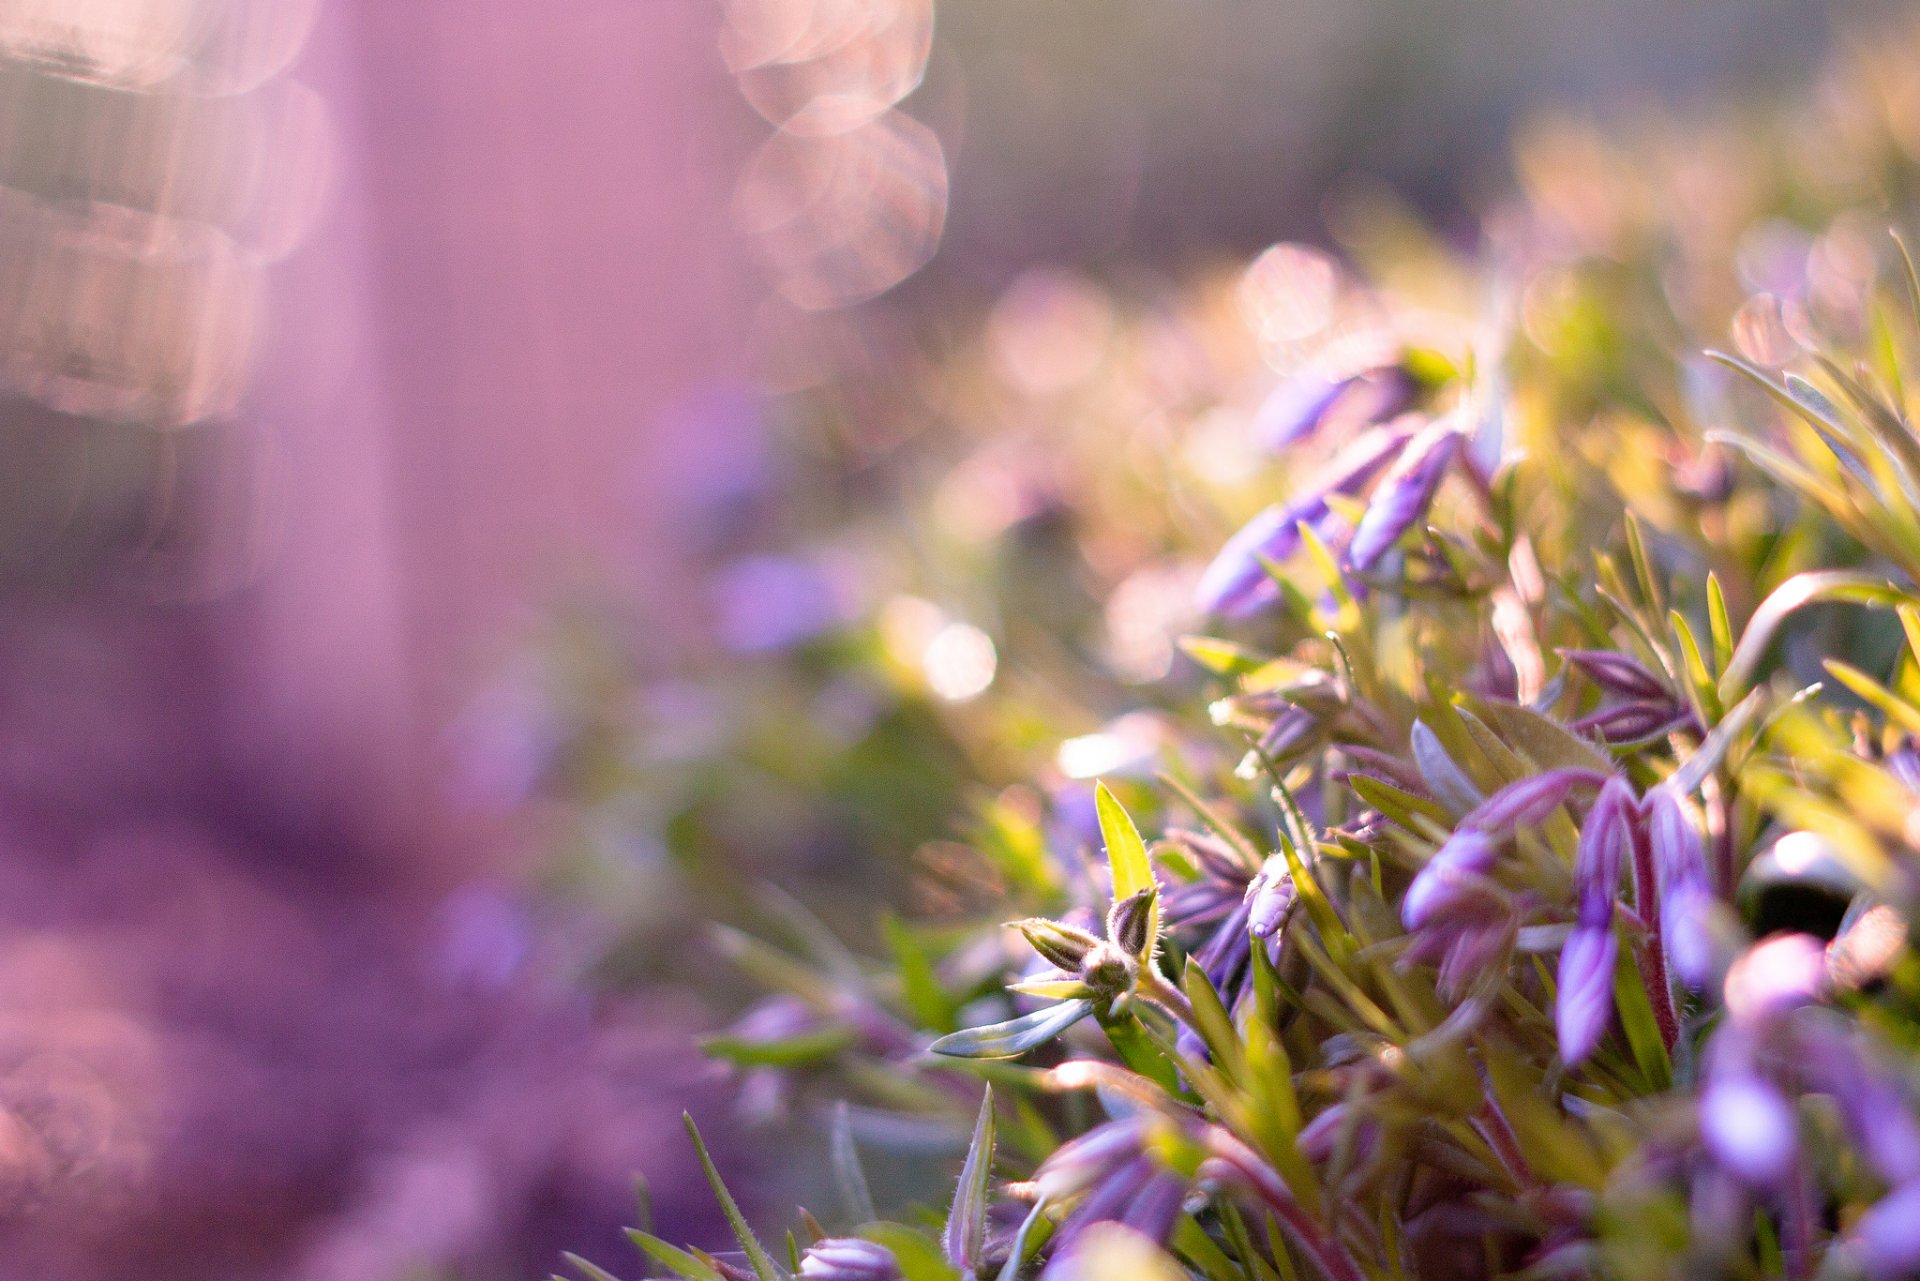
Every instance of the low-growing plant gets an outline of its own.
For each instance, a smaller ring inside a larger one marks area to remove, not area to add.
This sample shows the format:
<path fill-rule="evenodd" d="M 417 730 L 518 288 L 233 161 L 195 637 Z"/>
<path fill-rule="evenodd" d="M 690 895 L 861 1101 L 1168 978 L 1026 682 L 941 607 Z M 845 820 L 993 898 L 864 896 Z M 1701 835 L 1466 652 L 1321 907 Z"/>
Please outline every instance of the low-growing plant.
<path fill-rule="evenodd" d="M 951 1118 L 988 1081 L 951 1205 L 879 1218 L 845 1110 L 832 1143 L 842 1209 L 833 1232 L 809 1213 L 779 1247 L 762 1245 L 713 1175 L 742 1252 L 717 1256 L 635 1233 L 651 1260 L 695 1281 L 1117 1277 L 1291 1278 L 1920 1276 L 1920 971 L 1908 943 L 1920 879 L 1920 462 L 1901 356 L 1920 343 L 1920 285 L 1902 251 L 1887 274 L 1914 314 L 1855 351 L 1811 355 L 1784 379 L 1721 357 L 1756 393 L 1710 431 L 1676 416 L 1666 428 L 1679 456 L 1717 455 L 1717 480 L 1670 470 L 1644 493 L 1616 489 L 1605 426 L 1574 430 L 1523 413 L 1498 350 L 1465 367 L 1416 346 L 1310 395 L 1292 386 L 1285 449 L 1316 449 L 1323 463 L 1229 541 L 1198 587 L 1223 628 L 1182 648 L 1218 685 L 1206 716 L 1168 744 L 1158 779 L 1059 791 L 1048 813 L 989 803 L 973 841 L 1002 898 L 985 927 L 889 927 L 890 957 L 870 963 L 792 909 L 797 952 L 731 935 L 734 955 L 780 993 L 709 1047 L 757 1072 L 829 1074 L 867 1110 Z M 1366 414 L 1331 410 L 1364 391 Z"/>

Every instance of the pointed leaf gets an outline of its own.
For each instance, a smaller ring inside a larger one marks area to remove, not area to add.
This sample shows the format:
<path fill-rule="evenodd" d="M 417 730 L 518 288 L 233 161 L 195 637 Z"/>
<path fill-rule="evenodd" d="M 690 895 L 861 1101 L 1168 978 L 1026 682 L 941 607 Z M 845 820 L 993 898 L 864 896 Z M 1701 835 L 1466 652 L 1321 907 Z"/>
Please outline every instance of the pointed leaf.
<path fill-rule="evenodd" d="M 986 1089 L 941 1242 L 947 1259 L 965 1274 L 977 1273 L 985 1237 L 987 1198 L 993 1159 L 995 1123 L 991 1085 Z"/>
<path fill-rule="evenodd" d="M 1096 785 L 1096 807 L 1099 825 L 1106 847 L 1112 876 L 1114 901 L 1123 901 L 1144 890 L 1157 892 L 1149 917 L 1147 935 L 1149 956 L 1157 943 L 1160 930 L 1160 909 L 1157 897 L 1158 888 L 1144 843 L 1133 821 L 1103 781 Z"/>
<path fill-rule="evenodd" d="M 724 1214 L 758 1281 L 780 1281 L 780 1275 L 771 1258 L 755 1236 L 735 1200 L 727 1189 L 690 1113 L 683 1113 L 683 1121 L 693 1143 L 705 1176 L 722 1208 Z"/>
<path fill-rule="evenodd" d="M 724 1281 L 722 1274 L 715 1268 L 690 1252 L 681 1249 L 647 1231 L 629 1228 L 627 1235 L 638 1248 L 657 1262 L 691 1281 Z"/>
<path fill-rule="evenodd" d="M 939 1038 L 929 1048 L 931 1052 L 951 1057 L 982 1059 L 1000 1059 L 1016 1057 L 1048 1041 L 1093 1012 L 1093 1003 L 1087 1000 L 1069 1000 L 1005 1022 L 967 1029 Z"/>
<path fill-rule="evenodd" d="M 842 1100 L 835 1106 L 830 1136 L 830 1155 L 837 1185 L 847 1212 L 856 1224 L 871 1222 L 878 1218 L 862 1163 L 853 1137 L 849 1105 Z"/>

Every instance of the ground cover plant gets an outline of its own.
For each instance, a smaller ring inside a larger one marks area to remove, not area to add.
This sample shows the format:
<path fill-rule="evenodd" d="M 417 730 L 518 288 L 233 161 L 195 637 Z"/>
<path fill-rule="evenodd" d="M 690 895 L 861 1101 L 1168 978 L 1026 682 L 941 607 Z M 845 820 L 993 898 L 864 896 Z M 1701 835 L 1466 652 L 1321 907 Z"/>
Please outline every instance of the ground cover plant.
<path fill-rule="evenodd" d="M 883 958 L 858 955 L 790 903 L 782 941 L 727 936 L 741 965 L 778 992 L 709 1046 L 745 1072 L 851 1098 L 831 1143 L 839 1203 L 801 1216 L 785 1238 L 756 1237 L 722 1190 L 740 1251 L 709 1255 L 636 1232 L 650 1265 L 692 1278 L 1209 1277 L 1899 1277 L 1920 1274 L 1920 974 L 1908 942 L 1920 879 L 1920 450 L 1910 393 L 1920 357 L 1920 284 L 1899 241 L 1861 228 L 1896 221 L 1849 183 L 1784 187 L 1822 234 L 1795 241 L 1795 272 L 1722 269 L 1755 244 L 1747 209 L 1704 238 L 1563 134 L 1556 154 L 1586 157 L 1572 172 L 1522 165 L 1535 206 L 1489 236 L 1527 259 L 1514 312 L 1448 333 L 1429 310 L 1352 286 L 1368 341 L 1324 344 L 1241 425 L 1266 460 L 1240 488 L 1266 497 L 1192 584 L 1209 626 L 1182 640 L 1189 710 L 1168 707 L 1151 764 L 1090 788 L 1056 774 L 981 805 L 953 910 L 924 926 L 888 925 Z M 874 1195 L 856 1117 L 973 1118 L 956 1187 L 924 1209 Z M 1750 279 L 1725 352 L 1695 359 L 1683 344 L 1718 279 Z M 1860 175 L 1878 173 L 1896 136 L 1850 119 Z M 1089 759 L 1125 760 L 1120 731 L 1084 742 Z M 1180 499 L 1130 495 L 1150 526 Z M 1903 182 L 1862 179 L 1892 209 Z M 1555 197 L 1600 173 L 1593 200 Z"/>

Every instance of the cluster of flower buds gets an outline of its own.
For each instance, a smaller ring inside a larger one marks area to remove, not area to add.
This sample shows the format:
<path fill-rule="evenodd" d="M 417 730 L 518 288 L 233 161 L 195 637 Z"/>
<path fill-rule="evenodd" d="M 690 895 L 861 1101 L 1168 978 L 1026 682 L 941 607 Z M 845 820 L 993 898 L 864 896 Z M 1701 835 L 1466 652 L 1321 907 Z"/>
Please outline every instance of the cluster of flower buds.
<path fill-rule="evenodd" d="M 1361 575 L 1375 567 L 1399 538 L 1423 518 L 1446 474 L 1461 452 L 1465 435 L 1451 418 L 1422 423 L 1414 418 L 1367 431 L 1345 448 L 1290 501 L 1266 508 L 1231 538 L 1202 575 L 1196 590 L 1196 602 L 1204 611 L 1235 618 L 1250 617 L 1278 603 L 1280 596 L 1267 565 L 1283 561 L 1300 547 L 1302 525 L 1331 547 L 1344 547 L 1346 568 Z M 1352 526 L 1337 512 L 1333 499 L 1357 498 L 1373 484 L 1358 526 Z"/>
<path fill-rule="evenodd" d="M 1580 794 L 1597 790 L 1609 780 L 1607 775 L 1591 770 L 1557 769 L 1510 784 L 1465 813 L 1450 836 L 1415 877 L 1402 902 L 1402 921 L 1413 937 L 1404 959 L 1409 963 L 1438 963 L 1442 988 L 1455 993 L 1475 975 L 1501 963 L 1517 931 L 1521 911 L 1513 896 L 1491 875 L 1503 851 L 1521 831 L 1542 825 L 1560 806 Z"/>
<path fill-rule="evenodd" d="M 1028 918 L 1014 923 L 1039 955 L 1066 976 L 1064 987 L 1060 981 L 1015 985 L 1016 992 L 1039 988 L 1038 994 L 1067 999 L 1085 999 L 1106 1002 L 1121 1000 L 1135 989 L 1152 940 L 1152 917 L 1158 892 L 1144 889 L 1113 904 L 1107 916 L 1105 937 L 1063 922 L 1045 918 Z"/>
<path fill-rule="evenodd" d="M 1570 729 L 1616 746 L 1650 742 L 1682 729 L 1698 730 L 1698 723 L 1687 700 L 1667 681 L 1628 656 L 1609 650 L 1561 650 L 1565 661 L 1609 698 L 1604 706 L 1571 722 Z"/>
<path fill-rule="evenodd" d="M 1492 875 L 1502 853 L 1521 832 L 1543 825 L 1557 809 L 1589 793 L 1594 797 L 1581 828 L 1575 863 L 1575 920 L 1560 954 L 1555 1019 L 1563 1060 L 1580 1064 L 1595 1049 L 1613 1017 L 1613 974 L 1620 950 L 1614 924 L 1625 872 L 1632 867 L 1637 912 L 1658 921 L 1645 945 L 1657 954 L 1657 964 L 1641 967 L 1664 987 L 1668 971 L 1692 988 L 1706 986 L 1730 956 L 1727 910 L 1712 890 L 1704 844 L 1676 789 L 1662 784 L 1638 799 L 1623 778 L 1596 770 L 1561 767 L 1510 784 L 1467 812 L 1410 885 L 1402 905 L 1403 922 L 1414 936 L 1407 960 L 1440 964 L 1443 986 L 1456 989 L 1464 978 L 1500 960 L 1518 928 L 1521 905 Z M 1670 1008 L 1670 991 L 1649 991 L 1657 1011 Z"/>

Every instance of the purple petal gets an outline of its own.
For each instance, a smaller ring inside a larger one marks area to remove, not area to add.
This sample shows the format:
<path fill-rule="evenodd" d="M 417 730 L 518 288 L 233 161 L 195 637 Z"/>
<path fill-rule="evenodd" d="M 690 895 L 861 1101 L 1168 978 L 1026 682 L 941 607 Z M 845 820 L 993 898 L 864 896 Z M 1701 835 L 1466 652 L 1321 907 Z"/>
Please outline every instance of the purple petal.
<path fill-rule="evenodd" d="M 1348 550 L 1349 562 L 1356 571 L 1364 572 L 1372 568 L 1404 532 L 1423 517 L 1446 472 L 1459 452 L 1464 438 L 1451 422 L 1432 423 L 1410 442 L 1380 484 L 1362 518 Z"/>
<path fill-rule="evenodd" d="M 1386 428 L 1367 432 L 1332 460 L 1293 500 L 1267 508 L 1234 535 L 1205 570 L 1195 590 L 1196 605 L 1203 611 L 1245 618 L 1279 598 L 1261 560 L 1282 561 L 1299 546 L 1298 525 L 1313 524 L 1330 514 L 1325 499 L 1329 494 L 1352 494 L 1392 460 L 1407 443 L 1410 433 L 1402 429 Z"/>
<path fill-rule="evenodd" d="M 1699 1121 L 1703 1140 L 1711 1156 L 1724 1168 L 1753 1187 L 1778 1186 L 1792 1170 L 1798 1149 L 1797 1127 L 1793 1109 L 1779 1089 L 1758 1076 L 1744 1073 L 1716 1075 L 1703 1090 L 1699 1107 Z"/>
<path fill-rule="evenodd" d="M 1662 785 L 1650 790 L 1645 801 L 1653 858 L 1661 884 L 1670 887 L 1692 881 L 1707 882 L 1707 863 L 1704 845 L 1681 801 L 1672 788 Z"/>
<path fill-rule="evenodd" d="M 1893 1281 L 1914 1276 L 1920 1269 L 1920 1182 L 1909 1182 L 1887 1194 L 1858 1220 L 1850 1237 L 1850 1255 L 1872 1281 Z"/>
<path fill-rule="evenodd" d="M 1413 880 L 1402 902 L 1402 921 L 1408 930 L 1417 930 L 1458 899 L 1467 886 L 1461 884 L 1467 875 L 1483 876 L 1491 870 L 1497 860 L 1500 844 L 1484 832 L 1473 828 L 1463 828 L 1457 830 L 1434 854 Z"/>
<path fill-rule="evenodd" d="M 1613 1007 L 1612 986 L 1618 945 L 1611 926 L 1583 926 L 1572 932 L 1562 950 L 1559 964 L 1555 1019 L 1562 1059 L 1569 1065 L 1578 1065 L 1592 1053 L 1607 1029 Z"/>
<path fill-rule="evenodd" d="M 1490 833 L 1509 834 L 1518 829 L 1536 827 L 1542 823 L 1577 789 L 1602 787 L 1611 776 L 1592 770 L 1557 768 L 1505 786 L 1464 817 L 1460 825 Z"/>
<path fill-rule="evenodd" d="M 1730 967 L 1724 985 L 1724 999 L 1731 1017 L 1749 1024 L 1766 1020 L 1798 1006 L 1814 1003 L 1824 996 L 1827 985 L 1825 950 L 1821 940 L 1805 933 L 1778 934 L 1752 947 Z"/>
<path fill-rule="evenodd" d="M 893 1254 L 884 1246 L 859 1238 L 826 1238 L 809 1247 L 802 1259 L 797 1276 L 804 1281 L 900 1281 L 903 1274 Z"/>
<path fill-rule="evenodd" d="M 1702 882 L 1696 879 L 1687 881 L 1666 891 L 1661 904 L 1662 934 L 1671 970 L 1686 985 L 1696 990 L 1704 989 L 1712 980 L 1719 967 L 1721 950 L 1714 918 L 1719 905 Z"/>
<path fill-rule="evenodd" d="M 1849 1133 L 1878 1175 L 1890 1185 L 1920 1184 L 1920 1127 L 1906 1092 L 1893 1074 L 1870 1058 L 1859 1039 L 1838 1028 L 1820 1027 L 1815 1035 L 1805 1038 L 1802 1052 L 1808 1062 L 1810 1076 L 1834 1099 Z"/>
<path fill-rule="evenodd" d="M 1637 806 L 1630 787 L 1620 778 L 1611 778 L 1603 785 L 1582 829 L 1576 853 L 1575 878 L 1581 924 L 1588 926 L 1603 926 L 1611 923 L 1613 903 L 1625 866 Z"/>
<path fill-rule="evenodd" d="M 1359 380 L 1356 376 L 1331 381 L 1318 373 L 1300 373 L 1282 382 L 1259 407 L 1252 420 L 1251 433 L 1255 441 L 1265 449 L 1278 450 L 1307 438 L 1319 428 L 1334 407 Z"/>

